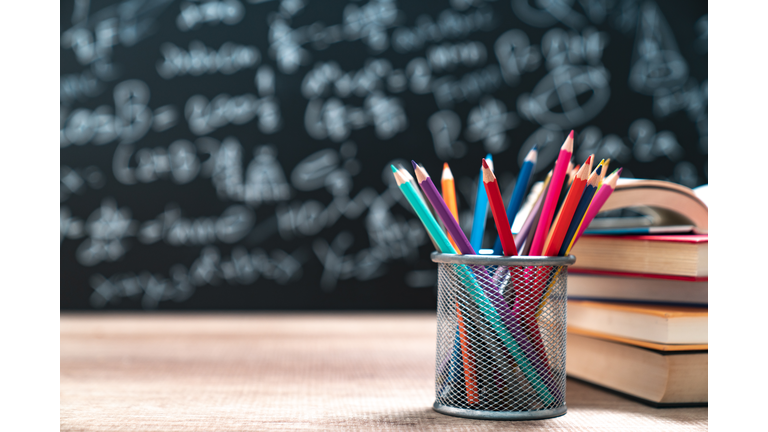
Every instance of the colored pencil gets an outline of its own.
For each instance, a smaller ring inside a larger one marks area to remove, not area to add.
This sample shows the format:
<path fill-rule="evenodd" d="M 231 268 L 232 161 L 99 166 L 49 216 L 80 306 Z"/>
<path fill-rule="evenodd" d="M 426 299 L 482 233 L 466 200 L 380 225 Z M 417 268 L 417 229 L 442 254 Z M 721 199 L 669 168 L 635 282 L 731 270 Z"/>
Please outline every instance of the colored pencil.
<path fill-rule="evenodd" d="M 524 223 L 519 232 L 517 233 L 515 243 L 520 255 L 523 255 L 523 248 L 529 235 L 532 231 L 535 232 L 535 227 L 533 223 L 536 216 L 540 211 L 544 199 L 546 195 L 549 183 L 551 179 L 552 171 L 550 171 L 545 179 L 536 199 L 535 203 L 528 214 Z M 530 240 L 526 243 L 530 244 Z"/>
<path fill-rule="evenodd" d="M 484 185 L 482 179 L 482 169 L 481 167 L 478 179 L 478 183 L 472 229 L 470 239 L 470 243 L 474 250 L 478 251 L 481 249 L 488 213 L 488 201 Z M 492 155 L 489 153 L 485 158 L 492 167 Z"/>
<path fill-rule="evenodd" d="M 565 199 L 558 205 L 552 225 L 548 234 L 542 251 L 546 252 L 547 251 L 555 231 L 554 228 L 558 223 L 560 219 L 562 214 L 563 206 Z M 572 183 L 578 172 L 577 168 L 575 166 L 573 171 L 568 175 L 568 188 L 563 187 L 563 192 L 566 193 L 565 195 L 569 194 L 571 189 Z M 592 155 L 590 155 L 585 162 L 585 166 L 591 166 Z M 586 182 L 586 177 L 588 177 L 590 173 L 589 167 L 587 169 L 584 181 Z M 579 169 L 581 169 L 579 165 Z"/>
<path fill-rule="evenodd" d="M 477 379 L 474 356 L 470 348 L 467 333 L 461 311 L 457 300 L 456 309 L 459 331 L 461 351 L 464 367 L 464 374 L 467 397 L 467 402 L 470 404 L 479 403 L 479 396 L 477 384 Z"/>
<path fill-rule="evenodd" d="M 411 185 L 413 186 L 414 190 L 422 202 L 429 208 L 429 204 L 426 201 L 415 180 L 408 170 L 402 165 L 398 165 L 398 170 L 401 171 Z"/>
<path fill-rule="evenodd" d="M 623 168 L 619 168 L 619 169 L 606 178 L 603 185 L 593 198 L 576 234 L 570 244 L 568 252 L 578 240 L 588 226 L 600 210 L 615 189 L 617 182 Z"/>
<path fill-rule="evenodd" d="M 538 154 L 536 145 L 535 144 L 526 156 L 520 172 L 518 176 L 512 196 L 508 204 L 506 213 L 510 226 L 513 225 L 521 206 L 532 177 Z M 499 235 L 494 246 L 494 255 L 501 255 L 503 251 L 501 239 Z"/>
<path fill-rule="evenodd" d="M 566 233 L 587 183 L 589 172 L 589 166 L 586 162 L 578 172 L 565 200 L 558 218 L 551 231 L 553 233 L 549 241 L 549 244 L 545 246 L 545 256 L 556 256 L 562 244 Z"/>
<path fill-rule="evenodd" d="M 494 174 L 487 163 L 483 158 L 482 165 L 483 181 L 489 201 L 491 210 L 503 248 L 503 252 L 505 256 L 517 256 L 518 253 L 516 249 L 509 222 L 506 215 L 498 183 Z"/>
<path fill-rule="evenodd" d="M 419 189 L 410 173 L 401 165 L 398 170 L 407 180 L 411 185 L 415 193 L 424 206 L 432 214 L 434 219 L 434 212 L 426 201 Z M 429 238 L 436 250 L 441 251 L 432 233 L 428 229 L 427 232 Z M 414 204 L 411 204 L 412 209 Z"/>
<path fill-rule="evenodd" d="M 575 210 L 557 255 L 560 256 L 565 256 L 569 250 L 569 246 L 596 192 L 600 177 L 600 171 L 603 166 L 599 164 L 592 173 L 589 178 L 583 193 Z"/>
<path fill-rule="evenodd" d="M 412 161 L 417 180 L 426 197 L 435 209 L 439 217 L 445 226 L 449 234 L 453 237 L 459 248 L 459 251 L 463 254 L 476 254 L 469 241 L 448 208 L 445 202 L 438 192 L 431 179 L 424 168 Z"/>
<path fill-rule="evenodd" d="M 573 141 L 574 133 L 572 130 L 561 148 L 559 156 L 555 165 L 552 178 L 548 192 L 542 208 L 542 212 L 531 246 L 530 255 L 537 256 L 542 253 L 543 246 L 549 231 L 552 221 L 556 204 L 562 188 L 566 173 L 573 149 Z"/>
<path fill-rule="evenodd" d="M 551 186 L 551 181 L 546 187 L 544 191 L 543 195 L 540 199 L 541 201 L 541 205 L 537 206 L 537 210 L 535 214 L 533 214 L 533 218 L 531 221 L 531 226 L 528 232 L 522 249 L 520 255 L 529 255 L 531 247 L 538 225 L 540 221 L 544 203 L 546 199 L 547 193 Z"/>
<path fill-rule="evenodd" d="M 558 199 L 555 209 L 554 214 L 557 214 L 563 203 L 570 187 L 576 174 L 576 169 L 574 163 L 571 160 L 566 171 L 566 176 L 562 187 Z"/>
<path fill-rule="evenodd" d="M 395 167 L 391 166 L 394 176 L 399 187 L 423 224 L 430 235 L 436 242 L 438 251 L 442 253 L 455 253 L 455 251 L 450 243 L 445 236 L 435 219 L 427 208 L 425 203 L 421 201 L 413 187 L 408 181 L 404 174 Z"/>
<path fill-rule="evenodd" d="M 456 254 L 454 249 L 432 215 L 427 209 L 425 204 L 419 200 L 412 185 L 408 181 L 405 174 L 393 166 L 391 166 L 397 183 L 411 205 L 414 209 L 427 230 L 439 245 L 438 251 L 442 253 Z M 479 400 L 476 381 L 476 375 L 473 358 L 463 321 L 460 321 L 458 332 L 464 366 L 465 382 L 466 386 L 467 396 L 469 403 L 473 403 Z M 457 301 L 457 312 L 460 304 Z"/>
<path fill-rule="evenodd" d="M 443 199 L 457 222 L 459 221 L 459 217 L 457 203 L 454 178 L 447 162 L 444 163 L 441 181 L 441 187 Z M 458 250 L 458 246 L 449 234 L 448 237 L 455 249 Z"/>
<path fill-rule="evenodd" d="M 600 174 L 600 179 L 598 185 L 598 191 L 602 185 L 604 181 L 608 171 L 607 170 L 608 168 L 605 162 L 609 161 L 607 160 L 603 160 Z"/>

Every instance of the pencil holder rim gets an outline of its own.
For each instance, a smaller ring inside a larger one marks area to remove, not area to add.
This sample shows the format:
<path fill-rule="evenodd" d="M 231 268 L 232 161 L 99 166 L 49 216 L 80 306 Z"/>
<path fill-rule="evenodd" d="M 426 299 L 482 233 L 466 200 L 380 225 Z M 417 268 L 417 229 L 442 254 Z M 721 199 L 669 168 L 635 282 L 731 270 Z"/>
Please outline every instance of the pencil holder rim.
<path fill-rule="evenodd" d="M 433 252 L 431 255 L 431 260 L 436 263 L 453 264 L 480 265 L 515 266 L 568 266 L 574 264 L 576 260 L 575 256 L 571 255 L 560 257 L 534 256 L 510 256 L 488 255 L 464 255 L 448 254 Z"/>

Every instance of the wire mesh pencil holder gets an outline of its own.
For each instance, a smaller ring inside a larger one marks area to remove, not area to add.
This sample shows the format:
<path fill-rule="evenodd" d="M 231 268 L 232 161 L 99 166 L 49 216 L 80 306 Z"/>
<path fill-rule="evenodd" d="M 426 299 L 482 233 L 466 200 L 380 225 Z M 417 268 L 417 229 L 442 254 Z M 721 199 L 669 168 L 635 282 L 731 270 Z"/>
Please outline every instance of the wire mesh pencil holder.
<path fill-rule="evenodd" d="M 566 371 L 566 320 L 567 266 L 575 262 L 575 257 L 511 257 L 468 255 L 464 256 L 432 253 L 432 261 L 438 263 L 437 352 L 436 363 L 436 399 L 432 408 L 439 413 L 468 418 L 502 420 L 526 420 L 552 418 L 566 413 L 565 395 Z"/>

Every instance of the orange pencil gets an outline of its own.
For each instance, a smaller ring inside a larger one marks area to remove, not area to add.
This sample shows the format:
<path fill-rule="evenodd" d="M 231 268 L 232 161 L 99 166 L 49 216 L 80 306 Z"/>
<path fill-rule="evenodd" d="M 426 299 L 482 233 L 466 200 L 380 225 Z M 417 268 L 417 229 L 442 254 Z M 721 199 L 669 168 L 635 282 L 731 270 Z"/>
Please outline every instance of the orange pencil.
<path fill-rule="evenodd" d="M 553 222 L 544 245 L 543 251 L 546 252 L 550 243 L 552 237 L 555 231 L 554 227 L 555 227 L 560 219 L 566 198 L 569 193 L 574 180 L 578 174 L 577 168 L 573 168 L 575 169 L 568 175 L 569 180 L 568 183 L 568 188 L 563 188 L 563 195 L 558 207 L 555 218 Z M 588 166 L 587 171 L 587 176 L 589 176 L 593 155 L 590 155 L 585 162 L 584 165 Z M 578 169 L 582 169 L 580 165 Z"/>
<path fill-rule="evenodd" d="M 560 248 L 577 206 L 587 184 L 589 174 L 589 164 L 585 163 L 579 171 L 569 191 L 564 203 L 559 217 L 552 229 L 553 234 L 548 245 L 545 246 L 545 256 L 556 256 Z"/>
<path fill-rule="evenodd" d="M 444 164 L 441 181 L 442 196 L 448 208 L 458 223 L 459 219 L 457 204 L 454 178 L 447 162 Z M 451 235 L 448 232 L 448 239 L 454 247 L 456 251 L 460 251 L 458 247 Z"/>
<path fill-rule="evenodd" d="M 515 256 L 518 254 L 504 206 L 498 183 L 494 175 L 485 159 L 482 159 L 482 165 L 483 181 L 499 236 L 501 241 L 503 252 L 505 256 Z"/>
<path fill-rule="evenodd" d="M 461 351 L 464 365 L 464 372 L 465 384 L 467 395 L 467 402 L 471 404 L 479 402 L 479 396 L 477 383 L 476 379 L 475 360 L 474 356 L 469 347 L 467 338 L 467 334 L 458 301 L 456 307 L 457 317 L 459 329 Z"/>

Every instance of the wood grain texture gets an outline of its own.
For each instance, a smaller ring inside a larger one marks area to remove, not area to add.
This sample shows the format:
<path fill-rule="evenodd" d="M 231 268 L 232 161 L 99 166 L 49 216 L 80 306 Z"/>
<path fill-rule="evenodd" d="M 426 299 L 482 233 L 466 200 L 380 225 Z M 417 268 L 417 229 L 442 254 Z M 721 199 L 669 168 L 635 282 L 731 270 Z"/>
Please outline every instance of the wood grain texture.
<path fill-rule="evenodd" d="M 606 431 L 707 430 L 707 408 L 655 409 L 569 379 L 567 386 L 568 414 L 556 419 L 512 423 L 462 419 L 439 414 L 430 409 L 434 399 L 435 313 L 325 313 L 321 314 L 255 313 L 241 314 L 61 314 L 60 424 L 62 431 L 396 431 L 488 431 L 512 429 L 552 431 L 575 430 Z"/>

